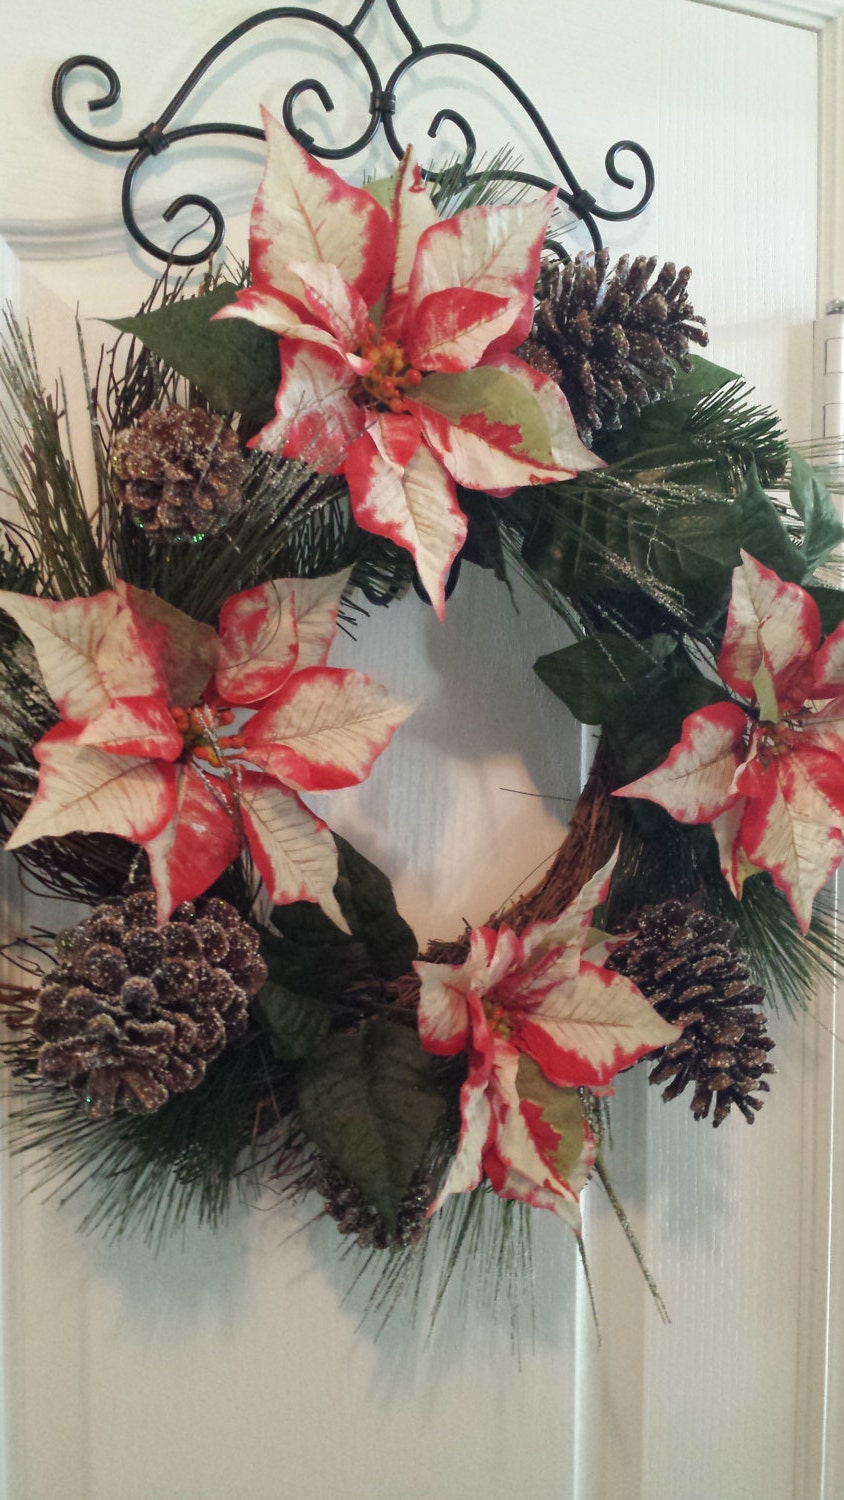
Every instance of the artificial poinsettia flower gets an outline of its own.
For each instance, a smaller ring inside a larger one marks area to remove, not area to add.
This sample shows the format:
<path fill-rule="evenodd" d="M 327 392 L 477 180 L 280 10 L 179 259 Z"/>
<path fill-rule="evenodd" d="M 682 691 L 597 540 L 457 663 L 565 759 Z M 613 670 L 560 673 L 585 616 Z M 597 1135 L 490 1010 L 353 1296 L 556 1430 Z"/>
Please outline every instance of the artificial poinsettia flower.
<path fill-rule="evenodd" d="M 419 574 L 441 618 L 447 573 L 464 540 L 467 522 L 457 500 L 455 484 L 505 494 L 525 485 L 563 479 L 601 464 L 581 443 L 565 398 L 555 384 L 511 355 L 532 325 L 534 286 L 555 192 L 525 204 L 474 207 L 441 221 L 409 149 L 383 206 L 369 190 L 353 187 L 302 149 L 279 123 L 264 110 L 268 152 L 265 176 L 252 213 L 250 244 L 252 286 L 216 316 L 246 318 L 282 337 L 282 375 L 274 419 L 257 435 L 256 444 L 345 474 L 355 519 L 362 528 L 388 537 L 413 555 Z"/>
<path fill-rule="evenodd" d="M 717 669 L 724 683 L 744 700 L 715 703 L 685 718 L 680 741 L 656 770 L 619 789 L 616 795 L 653 800 L 684 824 L 711 823 L 718 842 L 723 873 L 736 897 L 748 876 L 765 869 L 784 893 L 804 934 L 809 928 L 814 898 L 844 857 L 844 624 L 823 641 L 820 614 L 811 595 L 744 553 L 742 565 L 734 571 L 731 601 Z"/>
<path fill-rule="evenodd" d="M 361 673 L 325 667 L 345 574 L 318 580 L 276 580 L 231 597 L 220 611 L 219 632 L 123 581 L 96 596 L 56 602 L 2 591 L 0 604 L 30 639 L 48 691 L 62 718 L 33 748 L 40 768 L 36 795 L 6 845 L 11 850 L 43 837 L 79 832 L 109 832 L 144 846 L 148 855 L 162 923 L 182 901 L 199 896 L 247 846 L 273 902 L 317 901 L 336 924 L 348 930 L 333 891 L 337 876 L 337 851 L 327 826 L 306 807 L 298 794 L 348 786 L 363 780 L 411 706 L 396 701 Z"/>
<path fill-rule="evenodd" d="M 579 1232 L 578 1194 L 595 1163 L 596 1143 L 585 1117 L 578 1090 L 585 1088 L 604 1094 L 613 1076 L 646 1053 L 674 1041 L 680 1031 L 663 1020 L 631 981 L 584 958 L 593 908 L 605 897 L 615 857 L 611 858 L 556 920 L 531 924 L 520 936 L 507 926 L 472 930 L 468 955 L 463 965 L 415 964 L 421 981 L 419 1028 L 423 1048 L 440 1056 L 468 1052 L 468 1072 L 461 1091 L 461 1132 L 456 1154 L 433 1208 L 451 1194 L 473 1190 L 485 1175 L 498 1195 L 553 1210 Z"/>

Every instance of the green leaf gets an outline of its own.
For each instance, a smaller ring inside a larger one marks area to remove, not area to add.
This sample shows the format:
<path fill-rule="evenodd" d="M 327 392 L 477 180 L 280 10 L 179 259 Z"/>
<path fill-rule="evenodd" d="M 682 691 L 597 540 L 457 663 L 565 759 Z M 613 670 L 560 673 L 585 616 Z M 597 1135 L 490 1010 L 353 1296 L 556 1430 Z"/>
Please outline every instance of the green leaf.
<path fill-rule="evenodd" d="M 363 183 L 365 190 L 388 212 L 392 211 L 395 195 L 398 173 L 389 177 L 372 179 Z"/>
<path fill-rule="evenodd" d="M 331 1161 L 353 1182 L 390 1228 L 422 1160 L 434 1130 L 445 1108 L 445 1100 L 437 1086 L 432 1058 L 423 1052 L 415 1031 L 392 1024 L 366 1023 L 353 1035 L 332 1035 L 303 1066 L 299 1084 L 299 1108 L 304 1129 Z"/>
<path fill-rule="evenodd" d="M 642 705 L 641 686 L 653 672 L 655 663 L 662 661 L 676 649 L 676 643 L 670 636 L 658 635 L 645 642 L 597 632 L 572 645 L 539 658 L 533 667 L 538 676 L 582 723 L 597 725 L 626 714 Z"/>
<path fill-rule="evenodd" d="M 521 439 L 515 450 L 539 462 L 552 464 L 552 458 L 547 420 L 539 402 L 529 387 L 514 375 L 491 367 L 483 367 L 454 374 L 434 374 L 425 376 L 418 390 L 418 398 L 423 404 L 440 413 L 457 426 L 467 414 L 483 414 L 489 423 L 519 428 Z"/>
<path fill-rule="evenodd" d="M 279 341 L 275 335 L 242 318 L 212 322 L 213 314 L 236 299 L 236 287 L 225 283 L 205 294 L 173 302 L 154 311 L 112 321 L 112 325 L 140 340 L 174 370 L 199 388 L 216 411 L 241 413 L 252 421 L 264 423 L 271 418 L 280 378 Z"/>
<path fill-rule="evenodd" d="M 844 620 L 844 589 L 819 585 L 815 585 L 806 589 L 818 606 L 820 612 L 822 628 L 825 635 L 831 634 Z"/>
<path fill-rule="evenodd" d="M 780 513 L 760 484 L 754 465 L 747 475 L 741 492 L 734 502 L 739 541 L 742 548 L 758 561 L 775 572 L 784 580 L 801 583 L 807 575 L 806 557 L 791 541 Z"/>
<path fill-rule="evenodd" d="M 609 588 L 630 594 L 639 590 L 657 597 L 669 590 L 675 610 L 686 611 L 696 622 L 707 625 L 720 614 L 728 601 L 732 569 L 741 561 L 733 505 L 723 500 L 696 498 L 686 502 L 630 497 L 612 480 L 599 477 L 544 487 L 540 520 L 525 542 L 522 555 L 530 568 L 567 597 L 592 596 Z"/>
<path fill-rule="evenodd" d="M 323 1041 L 330 1028 L 332 1013 L 330 1006 L 313 994 L 305 995 L 268 981 L 263 986 L 254 1003 L 257 1011 L 267 1030 L 274 1053 L 284 1061 L 295 1062 L 304 1059 Z"/>
<path fill-rule="evenodd" d="M 834 549 L 844 538 L 844 530 L 829 491 L 818 475 L 799 453 L 791 451 L 790 502 L 804 523 L 804 533 L 801 554 L 804 561 L 804 578 L 808 578 L 815 569 L 828 558 Z"/>
<path fill-rule="evenodd" d="M 519 1054 L 516 1089 L 520 1100 L 526 1100 L 538 1105 L 543 1123 L 550 1126 L 559 1136 L 552 1158 L 554 1167 L 560 1178 L 567 1183 L 580 1163 L 584 1142 L 584 1112 L 579 1090 L 573 1087 L 558 1087 L 548 1081 L 536 1062 L 524 1053 Z"/>
<path fill-rule="evenodd" d="M 339 836 L 334 834 L 338 852 L 338 879 L 333 891 L 351 930 L 351 935 L 342 933 L 314 903 L 298 902 L 274 909 L 271 921 L 280 937 L 267 936 L 263 951 L 272 981 L 292 990 L 329 999 L 338 997 L 354 980 L 369 974 L 387 982 L 406 972 L 419 950 L 413 931 L 398 913 L 390 882 L 383 872 Z"/>

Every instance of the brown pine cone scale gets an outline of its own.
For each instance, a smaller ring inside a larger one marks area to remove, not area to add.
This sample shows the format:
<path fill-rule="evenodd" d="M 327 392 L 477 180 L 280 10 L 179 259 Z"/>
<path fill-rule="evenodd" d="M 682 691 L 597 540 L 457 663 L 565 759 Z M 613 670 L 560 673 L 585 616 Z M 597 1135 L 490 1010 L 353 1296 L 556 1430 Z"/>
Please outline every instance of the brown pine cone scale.
<path fill-rule="evenodd" d="M 149 409 L 133 426 L 117 434 L 111 455 L 120 497 L 142 529 L 167 540 L 183 539 L 216 530 L 241 507 L 247 463 L 242 454 L 238 437 L 223 417 L 198 407 L 186 408 L 176 405 L 161 410 Z"/>
<path fill-rule="evenodd" d="M 681 1036 L 649 1060 L 656 1062 L 649 1076 L 650 1084 L 666 1084 L 662 1097 L 666 1102 L 681 1095 L 690 1083 L 695 1087 L 690 1107 L 696 1120 L 708 1118 L 714 1097 L 713 1126 L 720 1125 L 734 1105 L 751 1123 L 764 1100 L 755 1096 L 769 1092 L 767 1076 L 776 1072 L 767 1055 L 775 1044 L 766 1031 L 763 989 L 752 983 L 747 966 L 733 944 L 733 929 L 726 923 L 674 900 L 638 914 L 633 936 L 612 953 L 606 964 L 633 981 L 666 1021 L 684 1026 Z"/>
<path fill-rule="evenodd" d="M 59 936 L 57 966 L 39 990 L 31 1027 L 39 1045 L 37 1067 L 44 1080 L 66 1085 L 78 1095 L 91 1119 L 105 1119 L 121 1108 L 137 1113 L 157 1111 L 172 1095 L 198 1086 L 209 1064 L 246 1027 L 248 999 L 267 978 L 257 934 L 228 903 L 212 897 L 182 904 L 166 924 L 157 928 L 155 896 L 146 890 L 96 908 L 86 920 Z"/>

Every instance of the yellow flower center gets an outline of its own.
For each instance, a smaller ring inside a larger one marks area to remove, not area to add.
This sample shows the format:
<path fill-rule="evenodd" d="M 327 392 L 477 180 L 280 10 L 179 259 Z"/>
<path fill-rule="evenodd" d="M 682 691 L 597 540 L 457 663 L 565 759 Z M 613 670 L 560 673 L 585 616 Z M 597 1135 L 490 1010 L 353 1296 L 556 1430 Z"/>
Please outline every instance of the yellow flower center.
<path fill-rule="evenodd" d="M 221 726 L 227 726 L 233 722 L 235 713 L 230 709 L 213 709 L 206 704 L 195 707 L 171 707 L 170 712 L 177 730 L 183 739 L 185 759 L 194 758 L 219 768 L 225 764 L 223 751 L 243 748 L 243 738 L 242 734 L 224 735 L 218 732 Z"/>
<path fill-rule="evenodd" d="M 369 400 L 385 407 L 396 414 L 407 410 L 403 397 L 406 390 L 417 386 L 421 383 L 422 375 L 420 371 L 408 363 L 401 343 L 387 339 L 379 339 L 374 324 L 369 324 L 370 341 L 363 344 L 359 352 L 361 356 L 372 364 L 371 370 L 360 378 L 360 385 Z"/>

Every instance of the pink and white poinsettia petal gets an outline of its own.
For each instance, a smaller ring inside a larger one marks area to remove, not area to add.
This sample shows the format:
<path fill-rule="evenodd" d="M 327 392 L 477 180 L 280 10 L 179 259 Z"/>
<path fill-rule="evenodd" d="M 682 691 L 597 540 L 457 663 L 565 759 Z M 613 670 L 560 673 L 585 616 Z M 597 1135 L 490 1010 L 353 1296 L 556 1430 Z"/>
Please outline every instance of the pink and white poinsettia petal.
<path fill-rule="evenodd" d="M 456 1153 L 442 1186 L 429 1211 L 429 1216 L 438 1210 L 448 1196 L 474 1190 L 479 1184 L 484 1174 L 484 1157 L 495 1130 L 495 1122 L 489 1089 L 493 1054 L 490 1044 L 480 1053 L 471 1053 L 467 1076 L 460 1093 L 461 1128 Z"/>
<path fill-rule="evenodd" d="M 454 480 L 466 487 L 505 494 L 523 486 L 570 478 L 575 470 L 552 462 L 540 461 L 521 451 L 523 432 L 518 425 L 492 421 L 482 411 L 468 412 L 456 422 L 425 405 L 425 383 L 424 378 L 416 397 L 407 401 L 407 405 L 417 415 L 427 444 Z"/>
<path fill-rule="evenodd" d="M 741 841 L 741 828 L 747 805 L 747 798 L 739 798 L 732 806 L 713 820 L 711 825 L 718 847 L 722 873 L 731 891 L 737 898 L 741 898 L 744 881 L 751 875 L 759 872 L 759 866 L 751 864 L 744 851 Z"/>
<path fill-rule="evenodd" d="M 216 632 L 211 626 L 198 622 L 152 593 L 117 580 L 113 590 L 121 606 L 115 626 L 108 632 L 97 657 L 105 681 L 111 686 L 111 698 L 133 696 L 162 691 L 172 706 L 193 706 L 201 696 L 215 668 L 219 644 Z"/>
<path fill-rule="evenodd" d="M 106 709 L 114 695 L 110 684 L 105 682 L 97 660 L 105 635 L 114 625 L 120 605 L 112 590 L 84 599 L 57 602 L 1 591 L 0 607 L 13 618 L 32 644 L 45 685 L 63 718 L 83 724 Z"/>
<path fill-rule="evenodd" d="M 286 290 L 291 264 L 321 262 L 336 266 L 345 281 L 355 288 L 368 307 L 375 304 L 388 281 L 394 253 L 394 231 L 390 216 L 365 189 L 352 187 L 330 169 L 308 154 L 267 110 L 262 110 L 267 146 L 266 170 L 252 213 L 250 233 L 250 261 L 254 281 Z"/>
<path fill-rule="evenodd" d="M 474 368 L 481 360 L 492 342 L 512 324 L 512 305 L 507 299 L 489 293 L 461 288 L 449 288 L 429 294 L 423 299 L 410 322 L 404 342 L 405 355 L 410 364 L 427 371 L 460 372 Z"/>
<path fill-rule="evenodd" d="M 211 321 L 224 321 L 228 319 L 245 319 L 281 338 L 292 337 L 323 344 L 342 353 L 342 345 L 331 328 L 314 323 L 312 310 L 303 302 L 304 288 L 299 277 L 291 274 L 289 281 L 290 290 L 286 295 L 269 286 L 253 286 L 237 293 L 237 300 L 226 305 L 213 316 Z"/>
<path fill-rule="evenodd" d="M 236 705 L 252 704 L 267 698 L 280 689 L 296 667 L 298 658 L 298 638 L 293 583 L 289 580 L 273 580 L 231 597 L 223 604 L 219 621 L 219 654 L 215 682 L 220 696 L 228 703 Z"/>
<path fill-rule="evenodd" d="M 804 719 L 801 735 L 801 742 L 824 750 L 837 757 L 840 763 L 844 763 L 844 695 L 825 703 Z"/>
<path fill-rule="evenodd" d="M 306 264 L 300 263 L 291 267 L 301 278 L 304 303 L 312 319 L 316 319 L 336 339 L 336 346 L 344 351 L 354 351 L 366 341 L 369 319 L 367 305 L 359 293 L 345 281 L 336 266 L 323 263 Z M 304 330 L 300 337 L 306 337 Z"/>
<path fill-rule="evenodd" d="M 488 1027 L 483 1010 L 483 996 L 494 989 L 518 962 L 521 950 L 519 939 L 512 930 L 503 924 L 498 930 L 485 927 L 472 930 L 470 938 L 470 950 L 462 965 L 448 965 L 416 961 L 414 967 L 422 982 L 418 1016 L 420 1035 L 424 1049 L 442 1055 L 452 1055 L 466 1047 L 470 1028 L 472 1032 L 472 1044 L 477 1050 L 479 1033 L 489 1036 Z"/>
<path fill-rule="evenodd" d="M 577 1194 L 589 1178 L 596 1155 L 596 1143 L 584 1119 L 580 1156 L 569 1176 L 563 1179 L 553 1159 L 560 1138 L 558 1132 L 543 1118 L 541 1108 L 531 1101 L 521 1099 L 518 1090 L 518 1055 L 509 1048 L 500 1047 L 496 1054 L 491 1091 L 495 1128 L 484 1156 L 484 1169 L 497 1195 L 555 1212 L 579 1234 L 581 1225 Z"/>
<path fill-rule="evenodd" d="M 453 288 L 464 288 L 503 297 L 511 303 L 507 331 L 496 336 L 497 350 L 512 350 L 527 336 L 533 321 L 534 290 L 542 247 L 557 192 L 552 190 L 530 203 L 474 207 L 432 225 L 420 236 L 410 281 L 408 319 L 414 319 L 424 299 L 432 293 Z"/>
<path fill-rule="evenodd" d="M 354 518 L 362 529 L 386 536 L 410 552 L 439 620 L 445 617 L 445 586 L 452 563 L 464 542 L 468 523 L 458 503 L 454 482 L 421 442 L 404 468 L 392 463 L 378 448 L 386 446 L 383 436 L 385 425 L 382 418 L 349 449 L 344 466 Z"/>
<path fill-rule="evenodd" d="M 813 690 L 809 691 L 808 696 L 826 697 L 844 693 L 844 622 L 828 636 L 819 651 L 814 662 Z"/>
<path fill-rule="evenodd" d="M 733 787 L 734 776 L 743 759 L 743 742 L 748 726 L 746 712 L 736 703 L 717 703 L 697 711 L 684 720 L 681 738 L 664 762 L 653 771 L 616 791 L 614 795 L 655 801 L 680 822 L 691 824 L 710 822 L 734 804 L 739 794 Z"/>
<path fill-rule="evenodd" d="M 233 814 L 228 790 L 224 781 L 216 778 L 206 778 L 189 765 L 177 766 L 176 801 L 173 816 L 157 835 L 144 841 L 157 898 L 157 919 L 160 924 L 166 921 L 179 904 L 203 894 L 239 855 L 242 845 L 241 832 Z"/>
<path fill-rule="evenodd" d="M 748 798 L 741 831 L 742 844 L 747 857 L 753 864 L 768 871 L 787 899 L 803 933 L 808 931 L 815 896 L 838 867 L 844 854 L 844 818 L 824 793 L 823 783 L 809 754 L 776 757 L 769 770 L 758 777 L 758 795 Z M 834 794 L 833 785 L 827 783 L 826 790 Z"/>
<path fill-rule="evenodd" d="M 282 449 L 289 456 L 302 458 L 322 471 L 333 471 L 341 464 L 350 445 L 366 426 L 366 413 L 351 400 L 350 393 L 358 378 L 342 355 L 335 350 L 291 338 L 283 345 L 282 380 L 276 400 L 277 414 L 252 441 L 252 446 L 271 453 Z"/>
<path fill-rule="evenodd" d="M 351 932 L 333 891 L 338 877 L 337 849 L 327 825 L 308 810 L 295 794 L 284 790 L 271 777 L 248 771 L 241 774 L 239 790 L 239 812 L 253 859 L 271 900 L 278 905 L 302 900 L 317 903 L 342 932 Z"/>
<path fill-rule="evenodd" d="M 604 901 L 608 892 L 612 873 L 618 858 L 618 846 L 609 859 L 590 878 L 560 915 L 552 920 L 533 923 L 522 934 L 524 961 L 526 965 L 533 964 L 552 950 L 571 947 L 576 955 L 577 965 L 588 932 L 591 926 L 594 909 Z"/>
<path fill-rule="evenodd" d="M 605 467 L 604 461 L 582 443 L 568 403 L 560 387 L 552 380 L 510 354 L 503 353 L 493 357 L 487 354 L 483 362 L 484 366 L 502 370 L 529 388 L 544 416 L 547 426 L 552 461 L 568 476 Z"/>
<path fill-rule="evenodd" d="M 78 744 L 100 748 L 112 754 L 176 761 L 184 749 L 183 738 L 177 729 L 167 704 L 162 698 L 151 697 L 117 698 L 103 712 L 93 719 L 78 733 Z"/>
<path fill-rule="evenodd" d="M 292 581 L 297 626 L 298 644 L 297 666 L 299 670 L 324 664 L 336 632 L 339 607 L 343 592 L 351 576 L 352 568 L 325 577 L 310 579 L 296 579 Z"/>
<path fill-rule="evenodd" d="M 172 817 L 175 804 L 175 767 L 170 763 L 116 756 L 79 744 L 77 731 L 68 725 L 58 724 L 33 747 L 40 767 L 38 789 L 29 807 L 5 846 L 13 850 L 44 836 L 58 837 L 71 832 L 107 832 L 140 844 L 155 836 Z"/>
<path fill-rule="evenodd" d="M 393 209 L 396 237 L 395 260 L 382 323 L 382 337 L 391 340 L 402 340 L 409 284 L 419 240 L 424 231 L 439 222 L 439 216 L 428 192 L 413 150 L 408 147 L 397 175 Z"/>
<path fill-rule="evenodd" d="M 753 679 L 761 663 L 764 649 L 780 707 L 791 701 L 796 692 L 798 704 L 804 702 L 807 667 L 817 650 L 822 635 L 818 608 L 811 596 L 797 584 L 786 582 L 747 553 L 742 551 L 742 565 L 734 570 L 726 630 L 718 662 L 719 675 L 733 689 L 747 697 L 753 697 Z"/>
<path fill-rule="evenodd" d="M 532 1057 L 550 1082 L 561 1087 L 603 1087 L 622 1069 L 630 1066 L 646 1053 L 667 1045 L 679 1036 L 680 1030 L 663 1020 L 634 984 L 625 977 L 583 961 L 575 980 L 550 990 L 539 1009 L 511 1012 L 513 1045 Z"/>
<path fill-rule="evenodd" d="M 262 771 L 297 790 L 313 792 L 332 790 L 357 784 L 368 776 L 376 757 L 383 751 L 395 731 L 412 710 L 413 705 L 395 700 L 385 688 L 356 671 L 316 666 L 294 674 L 282 690 L 266 703 L 243 728 L 244 755 Z"/>

